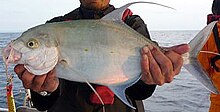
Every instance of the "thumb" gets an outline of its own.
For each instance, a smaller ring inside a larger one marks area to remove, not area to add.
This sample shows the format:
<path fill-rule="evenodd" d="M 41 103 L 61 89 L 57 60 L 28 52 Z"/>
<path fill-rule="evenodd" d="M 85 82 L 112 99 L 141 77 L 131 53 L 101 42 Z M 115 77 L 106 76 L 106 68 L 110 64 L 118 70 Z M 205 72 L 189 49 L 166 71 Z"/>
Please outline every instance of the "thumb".
<path fill-rule="evenodd" d="M 181 44 L 179 45 L 178 45 L 167 48 L 165 49 L 171 50 L 181 55 L 185 53 L 189 52 L 190 48 L 191 47 L 187 44 Z"/>

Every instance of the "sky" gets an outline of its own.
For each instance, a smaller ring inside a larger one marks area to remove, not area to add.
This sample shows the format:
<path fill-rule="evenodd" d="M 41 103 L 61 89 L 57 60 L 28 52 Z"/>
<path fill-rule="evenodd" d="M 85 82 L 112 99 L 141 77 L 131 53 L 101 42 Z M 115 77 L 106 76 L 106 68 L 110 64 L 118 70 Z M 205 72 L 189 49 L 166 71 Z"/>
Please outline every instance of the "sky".
<path fill-rule="evenodd" d="M 140 15 L 147 25 L 150 31 L 157 30 L 201 30 L 206 24 L 207 14 L 211 13 L 212 0 L 111 0 L 110 4 L 114 5 L 115 7 L 119 7 L 123 5 L 132 1 L 143 1 L 154 2 L 169 6 L 175 8 L 176 10 L 169 9 L 159 6 L 148 4 L 136 4 L 129 7 L 134 14 Z M 4 33 L 5 32 L 22 32 L 32 27 L 42 24 L 56 16 L 61 16 L 77 8 L 80 4 L 78 0 L 0 0 L 0 32 Z"/>

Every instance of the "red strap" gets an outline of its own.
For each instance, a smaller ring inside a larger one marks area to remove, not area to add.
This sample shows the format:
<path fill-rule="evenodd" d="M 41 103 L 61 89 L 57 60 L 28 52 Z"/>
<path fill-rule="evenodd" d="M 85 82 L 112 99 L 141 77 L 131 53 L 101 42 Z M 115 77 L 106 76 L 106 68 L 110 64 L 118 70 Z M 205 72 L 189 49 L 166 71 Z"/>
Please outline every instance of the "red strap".
<path fill-rule="evenodd" d="M 114 102 L 114 94 L 108 87 L 104 86 L 95 86 L 95 89 L 101 98 L 105 105 L 106 104 L 113 104 Z M 97 95 L 93 92 L 90 96 L 90 99 L 91 103 L 96 104 L 102 104 Z M 130 9 L 126 9 L 124 13 L 123 14 L 122 19 L 124 22 L 127 16 L 131 16 L 133 14 L 131 10 Z"/>
<path fill-rule="evenodd" d="M 106 104 L 113 104 L 114 102 L 114 94 L 108 87 L 104 86 L 95 86 L 95 88 L 97 92 L 101 98 L 105 105 Z M 97 95 L 93 92 L 90 96 L 90 99 L 91 103 L 96 104 L 102 104 Z"/>
<path fill-rule="evenodd" d="M 133 14 L 131 10 L 130 9 L 126 9 L 124 13 L 123 14 L 122 19 L 124 22 L 127 16 L 131 16 Z"/>

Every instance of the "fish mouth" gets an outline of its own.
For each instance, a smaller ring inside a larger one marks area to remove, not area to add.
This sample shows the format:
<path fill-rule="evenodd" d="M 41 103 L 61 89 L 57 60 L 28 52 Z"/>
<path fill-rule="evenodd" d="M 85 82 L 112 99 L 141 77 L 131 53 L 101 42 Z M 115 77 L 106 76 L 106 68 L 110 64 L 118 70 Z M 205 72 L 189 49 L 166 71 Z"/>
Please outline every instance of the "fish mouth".
<path fill-rule="evenodd" d="M 4 48 L 3 48 L 2 52 L 3 60 L 7 66 L 9 63 L 14 63 L 15 64 L 16 63 L 21 59 L 22 55 L 21 53 L 12 47 L 12 43 L 10 43 Z"/>

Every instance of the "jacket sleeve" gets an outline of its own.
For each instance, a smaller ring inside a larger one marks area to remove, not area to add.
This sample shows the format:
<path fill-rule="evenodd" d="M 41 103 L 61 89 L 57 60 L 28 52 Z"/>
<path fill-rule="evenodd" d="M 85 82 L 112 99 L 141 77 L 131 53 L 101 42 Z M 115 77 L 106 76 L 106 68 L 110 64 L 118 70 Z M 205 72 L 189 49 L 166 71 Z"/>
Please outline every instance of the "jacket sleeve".
<path fill-rule="evenodd" d="M 140 17 L 141 16 L 135 15 L 130 15 L 132 16 L 127 16 L 124 22 L 129 26 L 135 30 L 139 33 L 146 37 L 146 38 L 150 39 L 150 35 L 147 28 L 146 24 L 144 22 Z"/>
<path fill-rule="evenodd" d="M 132 99 L 139 100 L 143 100 L 151 96 L 153 93 L 156 87 L 156 85 L 148 85 L 143 82 L 144 81 L 139 80 L 137 83 L 126 89 L 126 94 Z M 147 28 L 146 24 L 144 22 L 140 17 L 141 16 L 135 15 L 131 15 L 133 16 L 128 16 L 125 21 L 125 23 L 138 32 L 143 35 L 147 38 L 150 39 L 150 35 Z"/>

